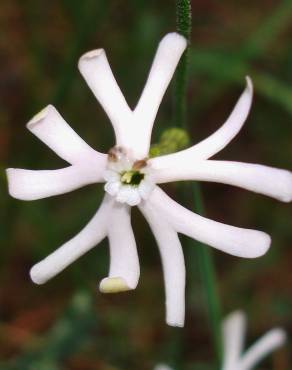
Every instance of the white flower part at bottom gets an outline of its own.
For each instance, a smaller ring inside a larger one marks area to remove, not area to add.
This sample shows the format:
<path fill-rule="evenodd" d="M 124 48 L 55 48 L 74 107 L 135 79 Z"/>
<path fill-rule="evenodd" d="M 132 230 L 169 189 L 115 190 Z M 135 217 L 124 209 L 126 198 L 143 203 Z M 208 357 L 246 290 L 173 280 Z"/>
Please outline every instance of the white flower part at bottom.
<path fill-rule="evenodd" d="M 159 364 L 155 366 L 153 370 L 173 370 L 172 368 L 165 364 Z"/>
<path fill-rule="evenodd" d="M 115 147 L 110 150 L 108 157 L 108 163 L 107 168 L 104 173 L 104 179 L 106 182 L 104 188 L 106 192 L 115 198 L 117 202 L 125 203 L 131 206 L 137 206 L 142 200 L 146 200 L 149 196 L 154 188 L 155 184 L 153 181 L 151 174 L 151 170 L 147 162 L 147 159 L 135 161 L 127 150 L 121 147 Z"/>
<path fill-rule="evenodd" d="M 287 339 L 285 331 L 281 328 L 275 328 L 268 331 L 265 335 L 260 338 L 244 353 L 242 353 L 244 347 L 244 343 L 246 332 L 246 316 L 242 310 L 233 312 L 225 318 L 222 324 L 222 332 L 221 334 L 223 346 L 223 362 L 221 370 L 253 370 L 257 364 L 268 355 L 283 345 Z M 155 366 L 153 370 L 172 370 L 172 368 L 165 364 L 162 363 Z"/>
<path fill-rule="evenodd" d="M 246 328 L 246 315 L 241 311 L 235 311 L 225 318 L 222 325 L 223 347 L 223 363 L 222 370 L 252 370 L 262 359 L 285 343 L 286 339 L 286 334 L 284 330 L 280 328 L 276 328 L 272 329 L 259 339 L 244 353 L 242 353 L 244 344 Z"/>
<path fill-rule="evenodd" d="M 129 107 L 113 75 L 104 50 L 99 49 L 88 52 L 80 58 L 78 66 L 88 85 L 110 119 L 115 135 L 115 146 L 106 155 L 94 150 L 72 129 L 53 106 L 49 105 L 30 120 L 27 126 L 28 130 L 68 163 L 64 168 L 52 170 L 7 169 L 8 186 L 11 197 L 27 201 L 39 199 L 66 193 L 90 184 L 104 183 L 105 197 L 93 218 L 80 232 L 31 269 L 31 279 L 38 284 L 45 283 L 107 237 L 109 241 L 110 265 L 108 276 L 101 280 L 99 289 L 105 293 L 134 289 L 137 285 L 140 271 L 135 239 L 131 224 L 131 206 L 137 205 L 148 222 L 157 241 L 162 261 L 166 295 L 166 321 L 170 325 L 183 327 L 185 311 L 185 269 L 184 258 L 178 234 L 181 233 L 227 253 L 244 258 L 253 258 L 261 256 L 269 249 L 271 239 L 265 232 L 232 226 L 205 218 L 186 209 L 167 196 L 157 185 L 168 182 L 190 180 L 219 182 L 263 194 L 285 202 L 292 201 L 292 175 L 290 171 L 254 164 L 209 159 L 228 145 L 241 129 L 250 111 L 253 94 L 252 80 L 247 76 L 246 87 L 225 123 L 206 139 L 180 152 L 148 159 L 152 130 L 158 109 L 180 59 L 187 45 L 186 38 L 176 33 L 168 33 L 159 44 L 145 86 L 134 110 Z"/>

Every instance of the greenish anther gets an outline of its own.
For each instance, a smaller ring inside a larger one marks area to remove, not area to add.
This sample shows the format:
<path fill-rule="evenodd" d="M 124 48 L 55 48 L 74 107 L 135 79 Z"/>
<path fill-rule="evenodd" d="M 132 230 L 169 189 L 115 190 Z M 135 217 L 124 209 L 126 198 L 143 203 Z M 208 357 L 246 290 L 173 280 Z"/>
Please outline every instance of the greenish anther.
<path fill-rule="evenodd" d="M 127 185 L 138 186 L 144 178 L 145 175 L 142 173 L 136 170 L 131 170 L 121 173 L 121 181 L 122 183 Z"/>

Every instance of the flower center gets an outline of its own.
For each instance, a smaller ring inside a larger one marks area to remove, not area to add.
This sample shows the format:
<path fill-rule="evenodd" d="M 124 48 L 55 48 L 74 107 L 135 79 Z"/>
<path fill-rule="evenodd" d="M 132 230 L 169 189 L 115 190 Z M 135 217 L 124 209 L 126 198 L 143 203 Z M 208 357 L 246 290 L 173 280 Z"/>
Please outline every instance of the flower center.
<path fill-rule="evenodd" d="M 122 184 L 134 186 L 139 186 L 142 180 L 144 179 L 145 175 L 145 174 L 140 172 L 136 170 L 132 170 L 128 171 L 125 171 L 120 174 L 121 175 L 120 179 Z"/>
<path fill-rule="evenodd" d="M 111 149 L 108 153 L 108 162 L 107 167 L 104 173 L 104 178 L 106 182 L 104 188 L 107 193 L 114 197 L 117 202 L 126 203 L 131 206 L 137 205 L 142 201 L 147 199 L 155 186 L 151 174 L 151 170 L 147 162 L 148 158 L 138 160 L 132 157 L 130 151 L 122 147 L 116 146 Z"/>

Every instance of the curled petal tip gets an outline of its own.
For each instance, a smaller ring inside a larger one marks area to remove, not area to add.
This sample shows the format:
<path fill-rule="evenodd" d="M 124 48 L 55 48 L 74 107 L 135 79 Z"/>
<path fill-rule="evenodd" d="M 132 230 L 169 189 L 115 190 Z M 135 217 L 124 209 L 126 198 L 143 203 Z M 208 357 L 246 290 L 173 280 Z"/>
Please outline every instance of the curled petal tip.
<path fill-rule="evenodd" d="M 99 286 L 99 288 L 100 292 L 105 293 L 116 293 L 132 290 L 132 288 L 130 288 L 124 279 L 120 277 L 109 277 L 111 278 L 106 278 L 102 280 Z"/>
<path fill-rule="evenodd" d="M 12 172 L 16 169 L 12 168 L 7 168 L 6 170 L 5 168 L 6 175 L 8 179 L 8 184 L 12 173 Z"/>
<path fill-rule="evenodd" d="M 40 285 L 41 285 L 47 282 L 48 279 L 44 276 L 42 269 L 40 269 L 38 265 L 36 265 L 32 267 L 30 271 L 30 275 L 31 279 L 35 284 Z"/>
<path fill-rule="evenodd" d="M 225 321 L 232 320 L 244 320 L 246 319 L 246 315 L 244 311 L 240 309 L 237 310 L 232 312 L 226 317 Z"/>
<path fill-rule="evenodd" d="M 254 242 L 254 245 L 251 245 L 249 250 L 244 257 L 249 258 L 257 258 L 263 256 L 269 250 L 271 243 L 271 237 L 267 234 L 263 232 L 255 231 L 256 235 Z"/>
<path fill-rule="evenodd" d="M 289 203 L 292 201 L 292 195 L 285 195 L 287 196 L 283 196 L 281 200 L 282 202 Z"/>
<path fill-rule="evenodd" d="M 280 198 L 279 199 L 284 202 L 288 203 L 292 201 L 292 172 L 284 170 L 283 175 L 283 191 Z"/>
<path fill-rule="evenodd" d="M 168 43 L 174 48 L 180 48 L 185 49 L 187 45 L 187 41 L 185 37 L 182 35 L 176 32 L 172 32 L 167 34 L 163 37 L 163 38 L 160 43 L 162 44 L 164 43 Z"/>
<path fill-rule="evenodd" d="M 9 168 L 5 170 L 7 178 L 8 186 L 8 191 L 10 195 L 11 196 L 15 198 L 15 194 L 16 195 L 14 191 L 13 180 L 13 176 L 12 178 L 14 170 L 13 168 Z"/>
<path fill-rule="evenodd" d="M 287 333 L 281 328 L 275 328 L 270 332 L 273 337 L 273 341 L 279 346 L 283 345 L 286 342 L 287 338 Z"/>
<path fill-rule="evenodd" d="M 96 49 L 91 51 L 90 51 L 82 55 L 79 60 L 79 63 L 88 61 L 93 60 L 98 58 L 102 55 L 104 54 L 104 49 Z"/>
<path fill-rule="evenodd" d="M 166 321 L 167 325 L 171 326 L 172 327 L 176 327 L 183 328 L 184 326 L 184 322 L 167 319 Z"/>
<path fill-rule="evenodd" d="M 27 200 L 25 197 L 21 196 L 21 182 L 18 177 L 19 170 L 14 168 L 8 168 L 7 170 L 6 168 L 6 173 L 8 185 L 8 191 L 10 196 L 16 199 L 23 200 Z"/>
<path fill-rule="evenodd" d="M 42 122 L 49 114 L 53 110 L 55 109 L 52 105 L 48 105 L 38 113 L 27 123 L 26 127 L 30 130 L 38 124 Z"/>
<path fill-rule="evenodd" d="M 245 79 L 246 79 L 247 87 L 251 92 L 253 89 L 253 83 L 251 78 L 249 77 L 251 76 L 246 76 Z"/>

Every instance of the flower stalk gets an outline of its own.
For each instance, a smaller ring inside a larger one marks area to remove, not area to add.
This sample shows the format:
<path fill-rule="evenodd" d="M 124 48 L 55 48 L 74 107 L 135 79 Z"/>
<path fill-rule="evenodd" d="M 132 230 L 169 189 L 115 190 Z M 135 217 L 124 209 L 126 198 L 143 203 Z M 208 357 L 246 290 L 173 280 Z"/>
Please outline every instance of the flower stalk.
<path fill-rule="evenodd" d="M 220 301 L 217 288 L 215 268 L 211 251 L 207 248 L 202 247 L 201 243 L 195 243 L 200 245 L 195 250 L 189 247 L 188 252 L 191 255 L 189 260 L 193 261 L 193 255 L 196 254 L 199 266 L 200 273 L 207 304 L 209 320 L 212 332 L 213 344 L 215 349 L 217 360 L 217 365 L 220 365 L 222 361 L 222 345 L 220 329 L 221 322 Z M 182 57 L 177 69 L 175 91 L 175 122 L 183 127 L 188 132 L 187 117 L 187 105 L 186 100 L 187 82 L 189 45 Z M 191 32 L 192 24 L 192 12 L 190 0 L 176 0 L 176 18 L 177 32 L 183 35 L 188 41 L 188 46 L 190 43 Z M 191 192 L 194 203 L 193 210 L 202 215 L 204 214 L 204 206 L 199 184 L 190 184 Z M 195 273 L 190 273 L 191 279 Z M 188 291 L 192 293 L 192 288 Z"/>
<path fill-rule="evenodd" d="M 175 123 L 181 125 L 186 129 L 186 111 L 187 113 L 186 104 L 186 93 L 187 79 L 188 61 L 189 47 L 187 47 L 184 53 L 181 58 L 180 62 L 177 68 L 175 86 L 175 110 L 174 115 Z M 191 22 L 192 18 L 191 13 L 191 4 L 190 0 L 176 0 L 176 24 L 177 32 L 184 36 L 188 42 L 188 44 L 190 43 L 191 29 Z"/>

